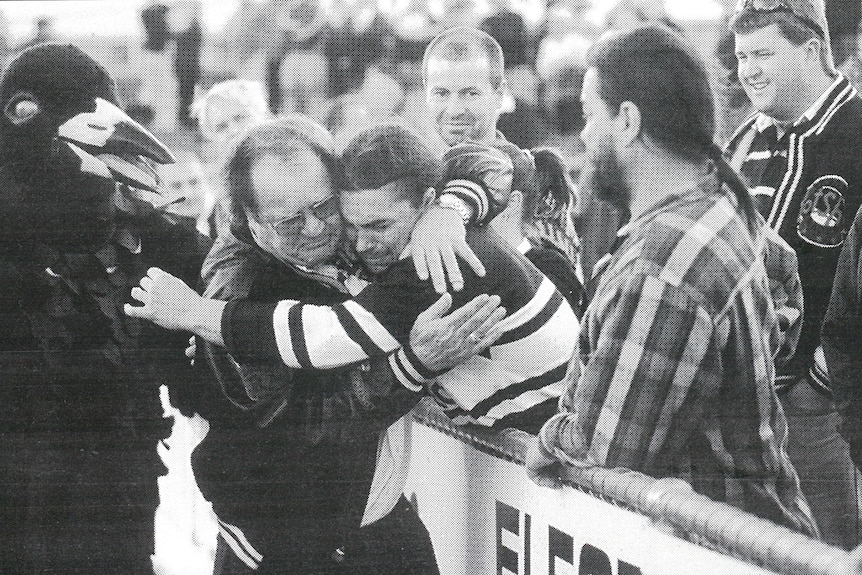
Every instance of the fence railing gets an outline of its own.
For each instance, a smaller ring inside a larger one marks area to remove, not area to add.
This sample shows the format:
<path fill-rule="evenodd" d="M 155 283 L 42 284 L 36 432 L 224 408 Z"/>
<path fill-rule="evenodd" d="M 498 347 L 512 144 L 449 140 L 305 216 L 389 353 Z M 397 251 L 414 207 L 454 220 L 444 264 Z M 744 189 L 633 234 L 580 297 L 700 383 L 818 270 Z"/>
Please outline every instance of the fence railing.
<path fill-rule="evenodd" d="M 801 575 L 847 575 L 848 556 L 847 552 L 694 492 L 686 482 L 678 479 L 655 479 L 636 471 L 595 468 L 564 468 L 562 478 L 567 485 L 611 504 L 650 518 L 653 525 L 679 538 L 774 573 Z M 414 412 L 417 423 L 454 438 L 485 454 L 517 464 L 523 464 L 526 443 L 531 436 L 522 432 L 494 434 L 475 429 L 456 426 L 430 402 L 422 402 Z"/>

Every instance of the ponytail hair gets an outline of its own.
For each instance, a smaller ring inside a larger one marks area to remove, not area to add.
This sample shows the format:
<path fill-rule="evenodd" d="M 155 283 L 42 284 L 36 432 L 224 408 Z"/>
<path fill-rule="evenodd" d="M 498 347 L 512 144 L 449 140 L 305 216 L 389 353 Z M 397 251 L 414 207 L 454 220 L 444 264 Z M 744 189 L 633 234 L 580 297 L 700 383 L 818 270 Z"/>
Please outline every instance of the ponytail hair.
<path fill-rule="evenodd" d="M 734 194 L 740 207 L 746 216 L 749 231 L 756 237 L 761 226 L 761 219 L 748 187 L 743 181 L 741 177 L 725 159 L 719 146 L 711 141 L 707 147 L 707 154 L 714 164 L 719 178 Z"/>
<path fill-rule="evenodd" d="M 666 28 L 658 26 L 644 26 L 625 33 L 606 36 L 598 41 L 588 53 L 587 59 L 588 67 L 596 69 L 601 99 L 613 110 L 618 110 L 622 102 L 630 102 L 640 109 L 643 133 L 665 150 L 681 158 L 697 163 L 709 160 L 715 165 L 719 177 L 734 193 L 752 234 L 756 234 L 760 226 L 760 219 L 748 190 L 738 175 L 725 161 L 718 146 L 714 144 L 715 126 L 715 104 L 708 71 L 695 49 L 690 46 L 679 36 Z"/>
<path fill-rule="evenodd" d="M 571 178 L 568 167 L 557 149 L 545 147 L 531 149 L 536 168 L 536 176 L 538 193 L 531 205 L 525 204 L 525 218 L 561 221 L 569 216 L 569 211 L 573 205 L 575 198 L 575 186 Z"/>

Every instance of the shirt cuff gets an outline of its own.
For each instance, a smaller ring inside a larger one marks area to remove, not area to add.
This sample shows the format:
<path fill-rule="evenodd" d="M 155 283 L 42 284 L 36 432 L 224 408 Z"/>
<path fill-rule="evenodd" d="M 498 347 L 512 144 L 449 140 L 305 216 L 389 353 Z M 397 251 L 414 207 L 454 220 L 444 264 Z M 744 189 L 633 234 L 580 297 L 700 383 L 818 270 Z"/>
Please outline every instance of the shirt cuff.
<path fill-rule="evenodd" d="M 433 371 L 426 368 L 416 356 L 408 343 L 389 355 L 389 363 L 396 378 L 403 386 L 412 391 L 417 392 L 422 391 L 424 384 L 435 379 L 450 370 L 437 371 Z"/>
<path fill-rule="evenodd" d="M 221 320 L 221 330 L 227 351 L 241 363 L 254 360 L 282 361 L 276 340 L 273 322 L 273 317 L 277 303 L 260 303 L 243 300 L 232 300 L 227 303 L 223 312 Z"/>
<path fill-rule="evenodd" d="M 472 214 L 473 218 L 477 223 L 482 221 L 488 216 L 490 208 L 489 205 L 490 200 L 488 192 L 480 183 L 465 179 L 455 179 L 446 183 L 440 195 L 439 200 L 444 201 L 447 197 L 455 198 L 464 202 L 468 208 L 472 208 Z"/>

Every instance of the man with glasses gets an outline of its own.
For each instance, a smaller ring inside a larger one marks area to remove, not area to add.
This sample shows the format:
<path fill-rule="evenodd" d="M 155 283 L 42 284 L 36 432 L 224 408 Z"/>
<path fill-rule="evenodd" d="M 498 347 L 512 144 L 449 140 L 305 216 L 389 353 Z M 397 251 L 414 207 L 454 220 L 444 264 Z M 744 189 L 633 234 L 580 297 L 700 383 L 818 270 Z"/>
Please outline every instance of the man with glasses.
<path fill-rule="evenodd" d="M 862 139 L 862 102 L 848 80 L 834 69 L 823 0 L 741 0 L 729 25 L 735 36 L 739 79 L 757 112 L 738 129 L 728 144 L 727 157 L 748 181 L 759 210 L 769 225 L 796 250 L 805 303 L 805 318 L 797 350 L 788 363 L 778 368 L 776 382 L 789 422 L 789 453 L 826 542 L 850 548 L 858 542 L 858 521 L 854 469 L 845 444 L 836 431 L 837 419 L 830 380 L 820 344 L 819 330 L 828 303 L 840 250 L 862 196 L 862 167 L 858 155 Z"/>

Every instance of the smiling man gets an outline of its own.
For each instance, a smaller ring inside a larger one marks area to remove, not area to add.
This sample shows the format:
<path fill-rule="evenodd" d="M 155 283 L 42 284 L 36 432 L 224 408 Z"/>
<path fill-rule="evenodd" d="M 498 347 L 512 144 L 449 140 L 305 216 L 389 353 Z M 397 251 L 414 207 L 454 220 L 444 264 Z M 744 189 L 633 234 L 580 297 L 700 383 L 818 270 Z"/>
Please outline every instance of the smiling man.
<path fill-rule="evenodd" d="M 818 333 L 829 301 L 840 250 L 862 198 L 862 165 L 858 157 L 862 127 L 862 102 L 848 80 L 835 71 L 830 49 L 829 34 L 822 0 L 742 0 L 729 24 L 735 35 L 739 80 L 758 112 L 741 126 L 728 144 L 727 156 L 747 180 L 754 193 L 758 208 L 768 223 L 797 253 L 805 307 L 805 317 L 796 354 L 777 373 L 776 381 L 789 422 L 789 451 L 826 542 L 852 548 L 859 540 L 854 471 L 846 446 L 836 431 L 838 419 Z"/>
<path fill-rule="evenodd" d="M 447 30 L 433 39 L 426 49 L 423 64 L 423 80 L 426 91 L 426 98 L 439 134 L 449 147 L 466 140 L 487 141 L 503 136 L 497 132 L 496 125 L 505 87 L 503 52 L 498 43 L 489 35 L 475 28 L 460 27 Z"/>

